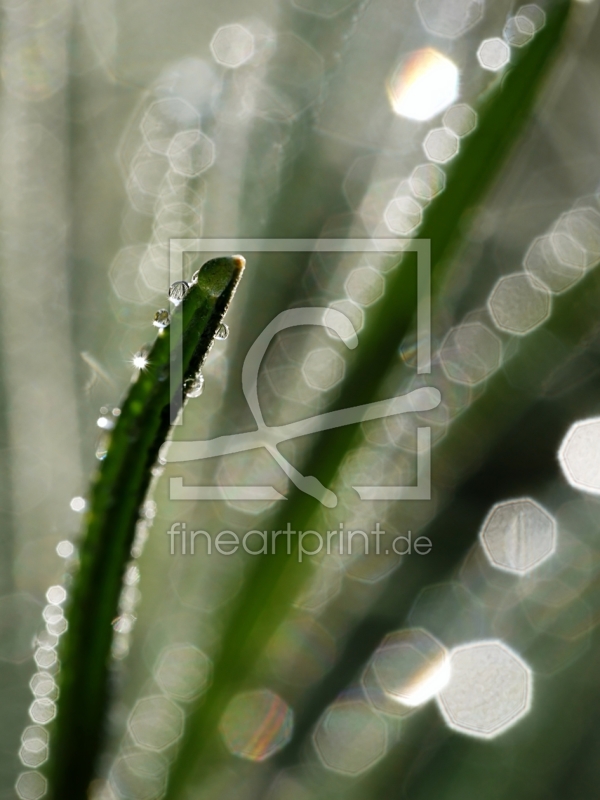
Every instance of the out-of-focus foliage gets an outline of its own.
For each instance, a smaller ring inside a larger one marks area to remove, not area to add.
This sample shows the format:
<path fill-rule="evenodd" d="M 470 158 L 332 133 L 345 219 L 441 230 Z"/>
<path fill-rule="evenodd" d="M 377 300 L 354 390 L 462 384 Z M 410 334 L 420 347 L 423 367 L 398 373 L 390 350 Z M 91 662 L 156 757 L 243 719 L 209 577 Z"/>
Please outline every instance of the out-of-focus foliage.
<path fill-rule="evenodd" d="M 231 672 L 234 694 L 220 697 L 214 735 L 196 766 L 193 743 L 180 747 L 211 688 L 225 630 L 259 555 L 207 553 L 205 536 L 198 534 L 193 555 L 165 533 L 176 523 L 189 531 L 263 531 L 285 516 L 280 499 L 193 499 L 193 487 L 259 484 L 292 495 L 282 458 L 300 470 L 311 450 L 310 436 L 281 444 L 278 463 L 265 449 L 167 465 L 145 507 L 114 623 L 112 701 L 92 800 L 160 799 L 174 763 L 186 781 L 171 783 L 170 796 L 286 800 L 344 797 L 595 798 L 597 785 L 598 433 L 600 207 L 596 94 L 595 3 L 574 3 L 565 47 L 527 130 L 486 201 L 460 221 L 458 253 L 434 289 L 431 375 L 416 373 L 419 337 L 408 335 L 387 375 L 382 398 L 433 385 L 443 398 L 435 410 L 365 421 L 331 484 L 338 506 L 320 510 L 307 530 L 386 530 L 383 543 L 404 535 L 399 552 L 345 551 L 307 557 L 307 581 L 248 676 Z M 89 479 L 133 371 L 132 360 L 153 333 L 154 312 L 168 304 L 170 240 L 174 238 L 356 239 L 417 237 L 481 122 L 480 103 L 545 31 L 556 5 L 417 0 L 411 3 L 298 0 L 273 3 L 113 3 L 109 0 L 5 0 L 1 58 L 0 225 L 2 449 L 0 595 L 0 797 L 42 798 L 51 746 L 47 729 L 55 714 L 58 639 L 65 630 L 66 573 L 77 565 L 77 540 Z M 228 317 L 230 335 L 211 350 L 201 398 L 189 401 L 177 439 L 200 440 L 255 429 L 240 380 L 248 347 L 278 313 L 293 307 L 324 306 L 346 314 L 359 336 L 355 352 L 323 327 L 295 327 L 277 334 L 260 370 L 258 394 L 267 425 L 284 425 L 322 413 L 340 399 L 370 324 L 394 280 L 393 261 L 367 254 L 327 252 L 317 246 L 308 252 L 247 254 L 247 279 Z M 416 484 L 417 427 L 431 429 L 432 499 L 360 500 L 351 486 Z M 426 556 L 404 546 L 426 535 L 433 545 Z M 187 280 L 204 259 L 201 253 L 183 258 Z M 190 499 L 175 499 L 169 479 L 180 479 Z"/>

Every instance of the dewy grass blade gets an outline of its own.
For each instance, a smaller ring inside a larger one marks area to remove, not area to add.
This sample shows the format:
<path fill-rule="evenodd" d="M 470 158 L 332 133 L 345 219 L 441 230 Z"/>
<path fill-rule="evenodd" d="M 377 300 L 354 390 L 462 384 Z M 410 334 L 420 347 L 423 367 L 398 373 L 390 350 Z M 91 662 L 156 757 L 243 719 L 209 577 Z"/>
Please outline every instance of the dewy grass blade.
<path fill-rule="evenodd" d="M 439 285 L 461 236 L 461 226 L 481 201 L 522 130 L 540 86 L 564 33 L 571 0 L 558 0 L 548 9 L 546 24 L 528 46 L 514 52 L 514 60 L 509 70 L 492 87 L 476 108 L 479 119 L 478 127 L 465 141 L 447 177 L 447 188 L 430 206 L 418 234 L 419 238 L 431 240 L 431 262 L 434 294 Z M 215 668 L 213 685 L 209 693 L 191 712 L 184 738 L 171 772 L 167 794 L 169 800 L 180 796 L 193 772 L 202 772 L 219 719 L 229 699 L 248 679 L 269 638 L 284 617 L 308 570 L 281 552 L 260 559 L 237 599 Z M 385 295 L 373 309 L 360 336 L 357 360 L 351 367 L 335 407 L 342 408 L 368 403 L 376 399 L 379 385 L 390 367 L 396 362 L 398 349 L 411 324 L 416 294 L 416 271 L 407 253 L 400 268 L 390 277 Z M 350 427 L 324 432 L 317 441 L 303 473 L 317 475 L 324 485 L 330 485 L 335 473 L 352 444 L 355 433 Z M 317 500 L 292 489 L 282 518 L 275 519 L 273 530 L 277 530 L 290 521 L 295 530 L 311 529 L 310 520 L 317 507 Z"/>
<path fill-rule="evenodd" d="M 173 352 L 181 353 L 184 383 L 195 378 L 209 351 L 243 272 L 244 258 L 236 256 L 216 258 L 206 263 L 173 315 L 180 324 L 172 327 L 181 334 L 171 343 L 172 330 L 168 326 L 161 330 L 122 406 L 106 454 L 92 488 L 79 557 L 80 566 L 73 580 L 67 614 L 68 628 L 61 643 L 57 715 L 51 734 L 51 759 L 47 770 L 52 800 L 85 800 L 101 743 L 108 696 L 107 685 L 114 620 L 116 616 L 124 571 L 129 560 L 136 526 L 159 451 L 170 430 L 175 405 L 181 405 L 181 386 L 173 393 L 169 376 Z"/>

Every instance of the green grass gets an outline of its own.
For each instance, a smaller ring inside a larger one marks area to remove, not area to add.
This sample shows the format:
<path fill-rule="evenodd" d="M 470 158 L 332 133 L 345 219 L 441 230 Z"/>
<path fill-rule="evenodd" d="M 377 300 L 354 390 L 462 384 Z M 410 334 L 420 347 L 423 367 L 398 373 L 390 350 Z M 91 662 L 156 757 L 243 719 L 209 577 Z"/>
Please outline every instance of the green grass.
<path fill-rule="evenodd" d="M 140 373 L 124 403 L 105 459 L 92 489 L 78 571 L 73 584 L 68 615 L 69 628 L 62 646 L 57 719 L 54 724 L 49 775 L 53 798 L 84 799 L 98 756 L 107 709 L 107 679 L 111 641 L 123 574 L 128 561 L 139 510 L 146 493 L 157 454 L 170 429 L 169 329 L 155 341 L 147 370 Z M 427 207 L 417 237 L 430 241 L 434 306 L 464 241 L 466 227 L 497 178 L 529 121 L 535 101 L 561 44 L 569 18 L 570 0 L 558 0 L 548 9 L 546 23 L 527 46 L 513 51 L 513 62 L 476 103 L 478 123 L 448 170 L 445 190 Z M 216 660 L 211 689 L 190 707 L 184 735 L 170 769 L 167 800 L 183 798 L 189 786 L 212 771 L 223 753 L 216 733 L 219 720 L 230 699 L 251 682 L 268 643 L 311 574 L 311 565 L 280 552 L 255 560 L 231 609 Z M 384 396 L 383 382 L 398 361 L 399 347 L 412 330 L 417 284 L 414 254 L 407 253 L 388 276 L 385 295 L 371 308 L 333 409 L 368 404 Z M 238 264 L 223 258 L 206 264 L 179 311 L 183 333 L 184 379 L 194 374 L 204 359 L 240 276 Z M 504 371 L 491 378 L 478 400 L 450 426 L 449 434 L 435 450 L 446 463 L 454 463 L 458 486 L 472 465 L 460 442 L 467 433 L 481 432 L 481 453 L 529 407 L 532 398 L 513 392 Z M 594 324 L 595 312 L 587 299 L 598 296 L 598 279 L 594 273 L 556 301 L 551 319 L 525 342 L 506 365 L 510 369 L 536 360 L 548 332 L 578 344 Z M 315 721 L 371 654 L 385 631 L 401 624 L 410 598 L 405 594 L 397 610 L 373 636 L 355 635 L 356 650 L 345 665 L 314 690 L 298 717 L 294 741 L 282 759 L 294 764 Z M 346 456 L 359 442 L 356 428 L 350 426 L 322 433 L 316 438 L 302 471 L 331 487 Z M 289 521 L 295 530 L 311 530 L 320 511 L 318 501 L 291 487 L 286 507 L 269 525 L 276 531 Z M 408 583 L 415 593 L 425 582 L 441 578 L 432 560 L 432 572 L 420 574 Z M 471 543 L 472 539 L 459 542 L 443 564 L 457 563 Z M 543 362 L 533 380 L 539 386 L 555 363 Z"/>
<path fill-rule="evenodd" d="M 182 404 L 181 386 L 172 387 L 169 379 L 172 354 L 177 354 L 180 346 L 183 384 L 197 374 L 205 359 L 235 291 L 243 270 L 243 261 L 238 258 L 218 258 L 207 263 L 173 315 L 171 325 L 161 330 L 147 356 L 147 366 L 139 371 L 122 405 L 107 451 L 91 489 L 85 520 L 85 529 L 79 553 L 79 566 L 70 588 L 67 614 L 68 629 L 61 643 L 57 711 L 52 730 L 52 758 L 47 769 L 52 797 L 83 799 L 93 775 L 103 737 L 108 701 L 108 676 L 113 629 L 126 567 L 129 562 L 136 528 L 160 449 L 171 430 L 173 417 Z M 171 342 L 174 330 L 180 335 Z"/>

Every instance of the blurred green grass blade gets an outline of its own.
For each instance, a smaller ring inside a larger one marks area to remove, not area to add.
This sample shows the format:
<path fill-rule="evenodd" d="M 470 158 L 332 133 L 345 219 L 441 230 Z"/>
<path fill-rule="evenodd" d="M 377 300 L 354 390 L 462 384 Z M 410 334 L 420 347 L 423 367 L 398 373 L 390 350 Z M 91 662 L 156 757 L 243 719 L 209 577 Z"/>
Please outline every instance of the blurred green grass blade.
<path fill-rule="evenodd" d="M 445 492 L 456 497 L 476 466 L 479 474 L 494 466 L 488 461 L 482 461 L 489 453 L 495 442 L 508 434 L 538 400 L 548 379 L 572 353 L 583 348 L 590 333 L 597 325 L 600 299 L 600 267 L 596 267 L 568 291 L 554 298 L 553 314 L 545 323 L 522 339 L 512 356 L 507 358 L 503 367 L 490 377 L 482 394 L 449 425 L 448 432 L 433 449 L 434 481 L 436 467 L 443 465 Z M 315 686 L 297 715 L 293 740 L 281 756 L 281 763 L 289 764 L 299 757 L 303 744 L 322 712 L 357 676 L 385 635 L 406 624 L 406 617 L 420 589 L 452 578 L 473 544 L 482 518 L 471 521 L 466 515 L 463 501 L 454 509 L 442 499 L 441 506 L 425 531 L 435 546 L 427 558 L 411 562 L 409 574 L 405 570 L 396 573 L 360 625 L 348 639 L 335 667 L 319 685 Z M 402 778 L 392 752 L 385 759 L 383 772 L 389 769 L 389 782 L 397 784 Z M 561 342 L 565 347 L 548 349 L 552 342 Z M 378 792 L 389 788 L 378 783 Z M 558 430 L 555 434 L 561 438 L 565 430 Z"/>
<path fill-rule="evenodd" d="M 107 685 L 114 618 L 117 614 L 124 570 L 129 561 L 136 526 L 159 451 L 171 428 L 171 416 L 181 405 L 181 386 L 171 396 L 170 363 L 180 341 L 184 381 L 195 376 L 205 359 L 243 271 L 243 258 L 216 258 L 206 264 L 173 316 L 172 324 L 159 333 L 147 357 L 148 366 L 140 371 L 123 404 L 106 453 L 92 488 L 85 520 L 85 531 L 79 553 L 80 565 L 70 590 L 67 614 L 68 628 L 61 643 L 57 716 L 52 728 L 51 760 L 47 769 L 52 800 L 85 800 L 101 743 L 107 702 Z M 171 334 L 176 330 L 181 332 L 171 347 Z"/>
<path fill-rule="evenodd" d="M 460 152 L 448 173 L 446 190 L 431 203 L 418 234 L 420 239 L 431 239 L 431 261 L 434 294 L 439 288 L 464 231 L 464 224 L 480 202 L 495 178 L 528 119 L 538 91 L 560 43 L 567 23 L 571 0 L 559 0 L 548 10 L 546 23 L 528 46 L 513 51 L 514 59 L 510 69 L 496 80 L 476 108 L 479 120 L 476 130 L 462 143 Z M 285 616 L 309 571 L 306 564 L 299 565 L 282 550 L 274 555 L 264 556 L 259 560 L 235 602 L 230 623 L 224 634 L 221 651 L 215 666 L 213 686 L 207 696 L 192 709 L 182 744 L 171 771 L 167 799 L 179 798 L 192 772 L 202 773 L 202 750 L 208 746 L 227 702 L 249 677 L 268 640 Z M 373 308 L 360 335 L 356 361 L 350 367 L 335 408 L 343 408 L 368 403 L 378 398 L 379 385 L 398 358 L 398 349 L 410 327 L 414 313 L 417 283 L 414 254 L 405 254 L 401 265 L 389 278 L 385 295 Z M 341 463 L 355 440 L 356 430 L 349 426 L 320 434 L 303 473 L 317 476 L 325 486 L 330 485 Z M 310 519 L 320 506 L 313 498 L 292 489 L 281 515 L 275 519 L 272 530 L 280 530 L 289 520 L 294 530 L 310 530 Z"/>

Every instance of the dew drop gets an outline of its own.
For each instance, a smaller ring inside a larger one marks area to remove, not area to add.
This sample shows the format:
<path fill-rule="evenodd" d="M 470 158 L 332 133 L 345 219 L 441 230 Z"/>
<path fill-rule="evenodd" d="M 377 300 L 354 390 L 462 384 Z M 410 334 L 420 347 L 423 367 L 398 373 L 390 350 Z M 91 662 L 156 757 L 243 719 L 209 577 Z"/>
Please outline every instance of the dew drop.
<path fill-rule="evenodd" d="M 139 370 L 143 370 L 147 367 L 148 363 L 148 357 L 152 346 L 149 344 L 145 344 L 147 345 L 142 346 L 138 352 L 133 356 L 131 362 L 135 368 Z M 115 413 L 113 410 L 113 414 Z"/>
<path fill-rule="evenodd" d="M 169 325 L 170 321 L 170 315 L 167 309 L 159 309 L 155 314 L 153 322 L 154 326 L 160 329 L 164 329 Z"/>
<path fill-rule="evenodd" d="M 198 371 L 196 377 L 188 379 L 184 382 L 184 388 L 187 398 L 196 398 L 200 396 L 204 389 L 204 377 L 201 371 Z"/>
<path fill-rule="evenodd" d="M 104 434 L 100 439 L 96 448 L 95 455 L 98 460 L 103 460 L 106 456 L 110 439 L 108 435 Z"/>
<path fill-rule="evenodd" d="M 170 287 L 169 292 L 169 298 L 172 303 L 176 306 L 183 300 L 189 289 L 189 284 L 185 281 L 178 281 L 173 283 Z"/>
<path fill-rule="evenodd" d="M 228 326 L 224 323 L 220 323 L 215 334 L 215 339 L 223 341 L 227 339 L 229 335 L 229 330 Z"/>
<path fill-rule="evenodd" d="M 192 284 L 196 284 L 198 280 L 201 269 L 201 268 L 194 272 L 192 276 L 191 281 Z"/>
<path fill-rule="evenodd" d="M 100 416 L 97 420 L 97 426 L 103 430 L 110 431 L 115 427 L 115 422 L 113 418 L 108 416 Z"/>

